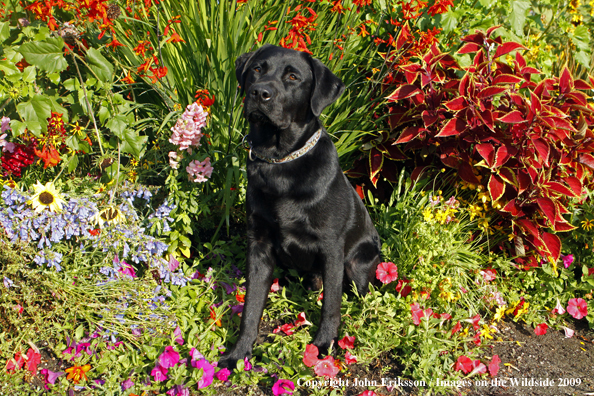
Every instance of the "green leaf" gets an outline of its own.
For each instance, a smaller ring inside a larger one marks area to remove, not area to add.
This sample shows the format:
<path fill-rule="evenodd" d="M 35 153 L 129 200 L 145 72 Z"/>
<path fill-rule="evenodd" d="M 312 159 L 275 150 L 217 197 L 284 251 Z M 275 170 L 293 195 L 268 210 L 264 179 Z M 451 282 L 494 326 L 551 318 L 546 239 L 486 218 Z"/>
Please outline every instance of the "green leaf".
<path fill-rule="evenodd" d="M 32 83 L 35 81 L 36 75 L 36 68 L 33 66 L 28 66 L 23 70 L 22 75 L 22 81 L 26 83 Z"/>
<path fill-rule="evenodd" d="M 111 82 L 113 78 L 114 71 L 113 66 L 97 49 L 92 48 L 87 51 L 86 61 L 89 65 L 91 69 L 102 82 Z"/>
<path fill-rule="evenodd" d="M 445 32 L 449 32 L 453 30 L 457 27 L 459 14 L 455 10 L 451 9 L 451 10 L 441 15 L 441 19 L 442 27 L 443 28 Z"/>
<path fill-rule="evenodd" d="M 79 162 L 78 157 L 77 155 L 73 155 L 69 161 L 68 164 L 68 168 L 67 168 L 69 173 L 73 172 L 76 168 Z"/>
<path fill-rule="evenodd" d="M 512 28 L 517 35 L 523 36 L 523 30 L 526 19 L 526 15 L 527 11 L 530 6 L 530 3 L 526 1 L 515 0 L 511 2 L 512 8 L 510 15 L 510 23 Z"/>
<path fill-rule="evenodd" d="M 8 37 L 9 39 L 10 33 L 9 22 L 0 22 L 0 42 L 4 42 Z"/>
<path fill-rule="evenodd" d="M 78 80 L 79 79 L 71 78 L 67 80 L 63 82 L 63 84 L 66 89 L 72 92 L 73 91 L 75 91 L 81 88 L 80 84 Z"/>
<path fill-rule="evenodd" d="M 590 41 L 589 33 L 587 27 L 583 25 L 577 26 L 571 37 L 572 41 L 578 49 L 587 52 L 590 48 L 589 40 Z M 583 65 L 589 66 L 589 61 Z"/>
<path fill-rule="evenodd" d="M 49 38 L 45 41 L 35 42 L 29 42 L 20 46 L 19 50 L 28 63 L 48 72 L 59 72 L 65 70 L 67 66 L 67 62 L 63 55 L 63 51 L 64 43 L 63 39 L 59 37 Z"/>
<path fill-rule="evenodd" d="M 6 76 L 9 76 L 20 72 L 18 68 L 11 62 L 7 60 L 0 60 L 0 71 L 4 72 Z"/>
<path fill-rule="evenodd" d="M 133 132 L 127 129 L 126 134 L 126 138 L 123 142 L 122 147 L 122 151 L 129 153 L 133 155 L 138 158 L 141 154 L 142 150 L 145 145 L 148 138 L 147 136 L 138 136 Z"/>
<path fill-rule="evenodd" d="M 120 115 L 117 116 L 113 118 L 112 118 L 107 122 L 106 127 L 110 129 L 114 135 L 123 140 L 125 139 L 124 134 L 124 132 L 127 126 L 127 123 L 124 116 Z"/>
<path fill-rule="evenodd" d="M 574 58 L 581 64 L 587 68 L 591 67 L 590 66 L 591 55 L 584 51 L 576 51 L 578 52 L 574 53 Z"/>
<path fill-rule="evenodd" d="M 47 98 L 41 95 L 36 95 L 27 102 L 22 102 L 17 105 L 17 111 L 28 125 L 27 127 L 31 129 L 32 125 L 28 122 L 35 122 L 39 123 L 39 128 L 32 129 L 32 132 L 37 135 L 41 132 L 41 129 L 45 129 L 47 126 L 47 120 L 51 115 L 51 107 L 52 109 L 51 101 Z"/>

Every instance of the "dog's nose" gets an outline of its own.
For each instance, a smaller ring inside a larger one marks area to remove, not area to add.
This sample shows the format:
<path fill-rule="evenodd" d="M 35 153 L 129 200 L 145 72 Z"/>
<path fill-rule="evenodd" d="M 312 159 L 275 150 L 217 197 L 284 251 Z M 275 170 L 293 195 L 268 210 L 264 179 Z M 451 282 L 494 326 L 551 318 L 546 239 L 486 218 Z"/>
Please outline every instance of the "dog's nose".
<path fill-rule="evenodd" d="M 263 86 L 255 86 L 257 87 L 252 87 L 251 92 L 251 94 L 252 98 L 260 100 L 264 102 L 265 102 L 269 101 L 272 97 L 272 91 L 270 88 Z"/>

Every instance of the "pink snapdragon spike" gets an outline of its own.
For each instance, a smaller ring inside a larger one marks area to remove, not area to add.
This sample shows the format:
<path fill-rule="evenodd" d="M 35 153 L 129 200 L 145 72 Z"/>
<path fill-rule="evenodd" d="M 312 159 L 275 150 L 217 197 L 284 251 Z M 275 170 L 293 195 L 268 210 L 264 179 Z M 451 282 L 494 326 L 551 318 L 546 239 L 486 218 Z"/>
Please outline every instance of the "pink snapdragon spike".
<path fill-rule="evenodd" d="M 164 349 L 166 350 L 161 354 L 159 358 L 159 362 L 161 366 L 166 368 L 173 367 L 179 362 L 180 358 L 180 357 L 179 353 L 174 350 L 172 346 L 168 346 Z"/>
<path fill-rule="evenodd" d="M 338 341 L 338 345 L 343 349 L 353 349 L 354 347 L 355 336 L 348 336 L 348 334 L 340 340 Z"/>
<path fill-rule="evenodd" d="M 543 323 L 538 325 L 537 325 L 534 331 L 536 335 L 542 335 L 546 334 L 548 327 L 549 326 L 545 323 Z"/>
<path fill-rule="evenodd" d="M 390 262 L 381 262 L 377 267 L 376 272 L 376 276 L 378 280 L 385 284 L 392 282 L 398 278 L 398 274 L 397 267 L 394 263 Z"/>
<path fill-rule="evenodd" d="M 201 162 L 197 160 L 193 160 L 186 168 L 188 174 L 189 180 L 198 183 L 204 182 L 208 180 L 212 173 L 213 169 L 210 162 L 210 158 L 206 158 L 205 160 Z"/>
<path fill-rule="evenodd" d="M 495 377 L 498 373 L 500 366 L 499 368 L 499 363 L 501 363 L 501 360 L 498 355 L 494 355 L 491 360 L 488 367 L 489 375 L 490 373 L 491 377 Z"/>
<path fill-rule="evenodd" d="M 157 363 L 151 372 L 151 374 L 153 377 L 155 382 L 159 382 L 166 381 L 168 377 L 167 376 L 168 368 L 162 366 L 158 363 Z"/>
<path fill-rule="evenodd" d="M 580 319 L 588 315 L 587 304 L 585 300 L 581 298 L 573 298 L 568 301 L 567 311 L 570 315 L 576 319 Z"/>
<path fill-rule="evenodd" d="M 348 350 L 345 354 L 345 360 L 346 364 L 352 364 L 357 363 L 357 358 L 354 354 L 353 356 Z"/>
<path fill-rule="evenodd" d="M 340 372 L 339 368 L 334 365 L 334 358 L 331 356 L 326 356 L 324 359 L 320 360 L 315 364 L 314 368 L 314 372 L 319 376 L 323 376 L 333 378 Z"/>
<path fill-rule="evenodd" d="M 574 256 L 570 254 L 571 255 L 561 255 L 561 256 L 564 266 L 566 269 L 570 267 L 574 260 Z"/>
<path fill-rule="evenodd" d="M 307 344 L 303 359 L 304 364 L 308 367 L 311 367 L 315 365 L 318 361 L 319 350 L 318 350 L 317 346 L 316 346 L 312 344 Z"/>
<path fill-rule="evenodd" d="M 203 373 L 202 378 L 198 382 L 198 388 L 201 389 L 209 386 L 213 382 L 214 372 L 214 367 L 205 359 L 200 360 L 192 362 L 192 366 L 199 370 L 202 369 Z"/>
<path fill-rule="evenodd" d="M 176 151 L 170 151 L 168 154 L 169 159 L 169 163 L 172 169 L 178 169 L 179 163 L 183 157 L 180 153 L 179 155 Z"/>
<path fill-rule="evenodd" d="M 45 368 L 40 370 L 40 373 L 43 375 L 44 387 L 47 390 L 49 390 L 48 384 L 55 384 L 56 379 L 62 375 L 66 373 L 64 372 L 54 372 L 48 369 Z"/>
<path fill-rule="evenodd" d="M 230 370 L 226 369 L 228 368 L 223 368 L 216 372 L 214 376 L 220 381 L 224 382 L 227 381 L 228 378 L 230 374 Z"/>
<path fill-rule="evenodd" d="M 173 144 L 179 146 L 180 150 L 188 150 L 190 146 L 199 147 L 200 145 L 200 140 L 203 135 L 200 130 L 206 125 L 206 120 L 208 113 L 204 111 L 201 105 L 194 102 L 186 107 L 186 110 L 171 129 L 173 133 L 169 141 Z"/>
<path fill-rule="evenodd" d="M 557 297 L 557 303 L 555 307 L 552 311 L 552 313 L 561 315 L 565 313 L 565 309 L 564 308 L 560 303 L 559 299 Z"/>
<path fill-rule="evenodd" d="M 568 338 L 574 337 L 573 336 L 575 332 L 571 329 L 567 327 L 563 327 L 565 333 L 565 337 Z"/>
<path fill-rule="evenodd" d="M 272 388 L 273 393 L 275 396 L 279 396 L 285 394 L 292 395 L 295 388 L 294 382 L 289 380 L 283 379 L 278 379 L 280 380 L 276 381 Z"/>

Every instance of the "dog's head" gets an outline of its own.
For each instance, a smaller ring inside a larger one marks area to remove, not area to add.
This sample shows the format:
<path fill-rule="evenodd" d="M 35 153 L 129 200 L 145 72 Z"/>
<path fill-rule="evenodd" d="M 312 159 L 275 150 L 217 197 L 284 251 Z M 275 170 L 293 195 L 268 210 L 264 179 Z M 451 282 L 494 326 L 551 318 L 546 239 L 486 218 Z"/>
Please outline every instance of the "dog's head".
<path fill-rule="evenodd" d="M 244 106 L 244 115 L 252 125 L 268 125 L 280 130 L 289 128 L 293 123 L 302 124 L 319 116 L 323 109 L 335 101 L 342 93 L 345 87 L 341 80 L 337 77 L 323 64 L 306 53 L 267 44 L 255 51 L 241 55 L 236 61 L 236 75 L 239 83 L 246 95 Z"/>

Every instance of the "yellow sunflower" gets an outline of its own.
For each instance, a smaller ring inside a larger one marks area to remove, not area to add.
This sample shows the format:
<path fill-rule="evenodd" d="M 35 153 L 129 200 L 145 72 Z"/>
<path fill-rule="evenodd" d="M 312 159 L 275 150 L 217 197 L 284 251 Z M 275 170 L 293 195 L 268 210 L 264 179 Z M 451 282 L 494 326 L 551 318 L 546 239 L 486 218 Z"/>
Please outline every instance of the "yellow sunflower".
<path fill-rule="evenodd" d="M 115 206 L 110 205 L 93 216 L 92 220 L 102 228 L 106 223 L 113 224 L 124 223 L 126 220 L 125 216 L 120 209 Z"/>
<path fill-rule="evenodd" d="M 63 198 L 56 189 L 52 181 L 43 185 L 37 180 L 37 184 L 33 185 L 35 193 L 27 203 L 32 205 L 33 209 L 39 213 L 48 207 L 50 211 L 59 212 L 62 210 L 62 206 L 65 202 Z"/>

